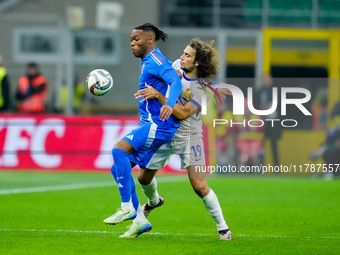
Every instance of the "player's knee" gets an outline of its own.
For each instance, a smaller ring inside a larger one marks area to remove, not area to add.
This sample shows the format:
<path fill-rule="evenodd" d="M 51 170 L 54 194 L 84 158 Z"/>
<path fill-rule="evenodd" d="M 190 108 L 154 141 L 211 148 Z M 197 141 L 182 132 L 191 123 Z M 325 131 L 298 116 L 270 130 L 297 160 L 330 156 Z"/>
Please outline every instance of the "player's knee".
<path fill-rule="evenodd" d="M 114 148 L 113 147 L 112 152 L 113 157 L 123 157 L 127 155 L 127 153 L 123 150 L 118 148 Z"/>
<path fill-rule="evenodd" d="M 206 182 L 204 181 L 194 181 L 193 183 L 192 181 L 192 186 L 195 192 L 198 196 L 202 198 L 202 197 L 206 196 L 209 192 L 210 189 L 209 188 Z"/>
<path fill-rule="evenodd" d="M 116 178 L 117 173 L 116 172 L 116 166 L 113 164 L 111 167 L 111 172 L 114 178 Z"/>
<path fill-rule="evenodd" d="M 113 160 L 115 165 L 119 165 L 122 161 L 123 160 L 128 157 L 128 153 L 125 151 L 121 149 L 115 148 L 113 148 L 112 151 Z"/>

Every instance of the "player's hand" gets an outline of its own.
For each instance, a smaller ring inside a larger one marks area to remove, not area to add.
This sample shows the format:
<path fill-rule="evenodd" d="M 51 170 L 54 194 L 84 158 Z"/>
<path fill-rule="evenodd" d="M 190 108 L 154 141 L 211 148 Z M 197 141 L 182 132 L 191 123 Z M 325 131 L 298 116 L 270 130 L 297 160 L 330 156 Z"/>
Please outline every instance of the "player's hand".
<path fill-rule="evenodd" d="M 173 110 L 171 106 L 170 105 L 166 105 L 166 104 L 162 106 L 160 112 L 160 120 L 164 121 L 168 119 L 172 113 Z"/>
<path fill-rule="evenodd" d="M 160 93 L 151 86 L 146 83 L 145 84 L 146 88 L 144 89 L 138 90 L 137 93 L 134 94 L 135 99 L 144 98 L 139 102 L 142 102 L 148 99 L 157 99 L 159 94 Z"/>
<path fill-rule="evenodd" d="M 232 92 L 227 88 L 217 88 L 217 92 L 218 94 L 221 98 L 226 99 L 226 95 L 232 95 Z M 226 84 L 224 83 L 219 83 L 222 84 Z"/>

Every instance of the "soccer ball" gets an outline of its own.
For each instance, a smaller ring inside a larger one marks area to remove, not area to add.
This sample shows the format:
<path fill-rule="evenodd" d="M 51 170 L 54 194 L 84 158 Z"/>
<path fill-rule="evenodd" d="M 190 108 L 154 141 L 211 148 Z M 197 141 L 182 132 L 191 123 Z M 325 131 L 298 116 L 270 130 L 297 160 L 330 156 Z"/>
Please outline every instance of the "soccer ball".
<path fill-rule="evenodd" d="M 91 71 L 87 77 L 86 83 L 88 89 L 93 95 L 98 96 L 102 96 L 112 89 L 113 85 L 113 80 L 111 74 L 107 71 L 103 69 L 96 69 L 92 71 Z"/>

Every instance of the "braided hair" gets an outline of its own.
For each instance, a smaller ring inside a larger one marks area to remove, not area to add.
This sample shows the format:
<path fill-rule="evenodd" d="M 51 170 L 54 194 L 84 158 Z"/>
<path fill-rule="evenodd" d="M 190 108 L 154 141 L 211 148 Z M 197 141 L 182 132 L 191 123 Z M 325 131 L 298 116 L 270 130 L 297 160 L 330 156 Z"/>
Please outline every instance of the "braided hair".
<path fill-rule="evenodd" d="M 158 41 L 160 38 L 163 42 L 164 41 L 167 39 L 168 35 L 158 28 L 152 24 L 150 23 L 145 23 L 145 24 L 135 27 L 135 29 L 140 30 L 151 32 L 154 34 L 155 34 L 155 41 Z"/>

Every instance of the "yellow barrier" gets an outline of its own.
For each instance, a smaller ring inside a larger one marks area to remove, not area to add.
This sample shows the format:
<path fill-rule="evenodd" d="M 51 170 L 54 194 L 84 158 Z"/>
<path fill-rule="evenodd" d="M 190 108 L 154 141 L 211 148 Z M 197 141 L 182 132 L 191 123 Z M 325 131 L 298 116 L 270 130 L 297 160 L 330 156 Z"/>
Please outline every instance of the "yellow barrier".
<path fill-rule="evenodd" d="M 263 73 L 268 74 L 270 73 L 272 63 L 273 55 L 272 47 L 271 43 L 273 39 L 284 39 L 317 40 L 327 40 L 329 43 L 328 55 L 327 68 L 329 77 L 328 92 L 328 109 L 332 109 L 335 104 L 340 98 L 340 88 L 338 78 L 340 78 L 340 65 L 339 60 L 340 48 L 340 30 L 335 30 L 331 29 L 327 30 L 315 30 L 297 29 L 265 28 L 263 31 L 263 45 L 264 49 L 263 64 Z M 338 79 L 331 79 L 336 78 Z"/>

